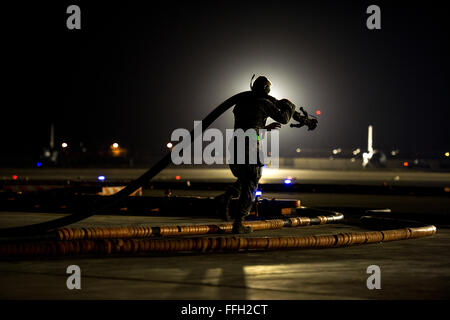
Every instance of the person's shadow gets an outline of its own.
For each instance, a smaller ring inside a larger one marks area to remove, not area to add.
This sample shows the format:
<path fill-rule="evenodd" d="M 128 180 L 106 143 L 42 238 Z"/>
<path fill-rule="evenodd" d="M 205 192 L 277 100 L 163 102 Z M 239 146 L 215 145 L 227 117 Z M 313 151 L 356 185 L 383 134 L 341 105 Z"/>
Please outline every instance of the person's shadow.
<path fill-rule="evenodd" d="M 234 254 L 223 254 L 212 254 L 206 258 L 204 255 L 190 256 L 196 260 L 187 259 L 183 262 L 184 268 L 189 270 L 180 284 L 175 287 L 166 297 L 166 299 L 191 299 L 236 300 L 247 300 L 247 288 L 245 273 L 245 262 L 237 262 Z"/>

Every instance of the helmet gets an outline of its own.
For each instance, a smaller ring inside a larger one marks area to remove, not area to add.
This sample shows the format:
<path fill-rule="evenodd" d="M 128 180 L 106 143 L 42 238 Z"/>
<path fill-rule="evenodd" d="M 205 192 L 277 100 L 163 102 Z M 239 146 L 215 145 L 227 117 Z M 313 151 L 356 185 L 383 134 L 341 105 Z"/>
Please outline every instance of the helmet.
<path fill-rule="evenodd" d="M 265 95 L 269 94 L 270 90 L 270 87 L 272 84 L 268 78 L 264 76 L 259 76 L 253 83 L 253 85 L 251 81 L 250 86 L 252 91 L 259 94 Z M 252 81 L 254 77 L 254 75 L 253 74 Z"/>

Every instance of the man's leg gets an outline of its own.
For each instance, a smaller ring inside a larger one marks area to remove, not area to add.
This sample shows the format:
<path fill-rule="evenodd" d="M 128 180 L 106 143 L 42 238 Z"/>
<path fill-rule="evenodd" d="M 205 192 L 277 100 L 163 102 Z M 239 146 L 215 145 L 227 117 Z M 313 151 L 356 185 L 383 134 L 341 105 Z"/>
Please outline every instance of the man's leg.
<path fill-rule="evenodd" d="M 253 231 L 251 227 L 244 227 L 242 223 L 249 214 L 253 203 L 259 180 L 261 176 L 261 167 L 257 165 L 246 165 L 245 175 L 239 179 L 241 183 L 241 191 L 240 196 L 238 202 L 238 206 L 235 220 L 233 226 L 233 233 L 249 233 Z"/>
<path fill-rule="evenodd" d="M 230 203 L 232 198 L 239 198 L 241 194 L 241 181 L 239 177 L 242 176 L 242 171 L 239 165 L 230 164 L 230 168 L 233 174 L 237 179 L 235 183 L 226 189 L 225 193 L 221 194 L 215 198 L 218 202 L 218 214 L 226 221 L 230 221 L 235 215 L 231 213 Z"/>
<path fill-rule="evenodd" d="M 231 205 L 231 199 L 235 198 L 239 198 L 241 194 L 241 181 L 238 179 L 233 185 L 228 187 L 224 193 L 216 197 L 216 199 L 218 202 L 218 213 L 223 220 L 227 221 L 231 221 L 231 220 L 234 216 L 234 214 L 232 214 Z"/>
<path fill-rule="evenodd" d="M 239 198 L 241 194 L 242 187 L 242 183 L 238 177 L 237 181 L 227 188 L 226 193 L 227 194 L 232 198 Z"/>

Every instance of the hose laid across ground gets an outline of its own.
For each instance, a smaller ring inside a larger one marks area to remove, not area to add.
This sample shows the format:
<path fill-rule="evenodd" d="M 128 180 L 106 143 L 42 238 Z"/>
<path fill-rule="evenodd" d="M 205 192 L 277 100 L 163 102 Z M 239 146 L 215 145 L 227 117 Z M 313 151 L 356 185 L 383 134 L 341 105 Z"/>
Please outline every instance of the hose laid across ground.
<path fill-rule="evenodd" d="M 43 235 L 33 236 L 13 237 L 0 239 L 0 242 L 12 242 L 46 240 L 64 241 L 67 240 L 88 240 L 111 239 L 118 239 L 145 238 L 159 236 L 203 235 L 206 234 L 223 234 L 232 232 L 232 223 L 222 223 L 220 224 L 203 224 L 175 226 L 134 226 L 112 227 L 61 228 Z M 252 227 L 255 231 L 280 229 L 284 227 L 297 227 L 330 223 L 343 221 L 344 216 L 340 213 L 303 207 L 301 211 L 316 211 L 323 215 L 308 217 L 293 217 L 289 218 L 285 217 L 276 219 L 253 221 L 245 221 L 244 225 Z M 322 214 L 328 213 L 326 216 Z"/>
<path fill-rule="evenodd" d="M 143 254 L 153 252 L 179 252 L 190 251 L 201 252 L 259 250 L 266 250 L 304 248 L 326 248 L 339 247 L 417 238 L 430 236 L 436 233 L 436 227 L 431 225 L 414 228 L 406 228 L 390 230 L 333 234 L 329 235 L 319 235 L 295 237 L 204 237 L 155 240 L 151 239 L 122 239 L 51 241 L 45 241 L 21 243 L 0 244 L 0 257 L 43 256 L 68 256 L 82 254 L 115 255 L 124 255 Z"/>

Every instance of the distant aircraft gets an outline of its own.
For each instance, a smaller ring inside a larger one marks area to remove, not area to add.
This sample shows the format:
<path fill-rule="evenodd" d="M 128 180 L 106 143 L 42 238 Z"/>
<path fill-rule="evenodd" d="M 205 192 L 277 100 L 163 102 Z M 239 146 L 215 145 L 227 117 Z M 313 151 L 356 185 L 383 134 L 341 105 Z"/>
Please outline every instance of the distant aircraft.
<path fill-rule="evenodd" d="M 43 150 L 42 154 L 40 158 L 46 162 L 48 164 L 56 165 L 58 160 L 58 151 L 55 147 L 54 138 L 54 126 L 55 125 L 51 124 L 50 133 L 50 140 L 49 145 L 48 147 L 44 147 Z"/>
<path fill-rule="evenodd" d="M 368 125 L 368 141 L 367 152 L 364 152 L 362 155 L 363 160 L 362 164 L 365 169 L 370 163 L 371 166 L 378 167 L 385 167 L 387 158 L 385 154 L 381 151 L 373 149 L 373 129 L 372 125 Z"/>

